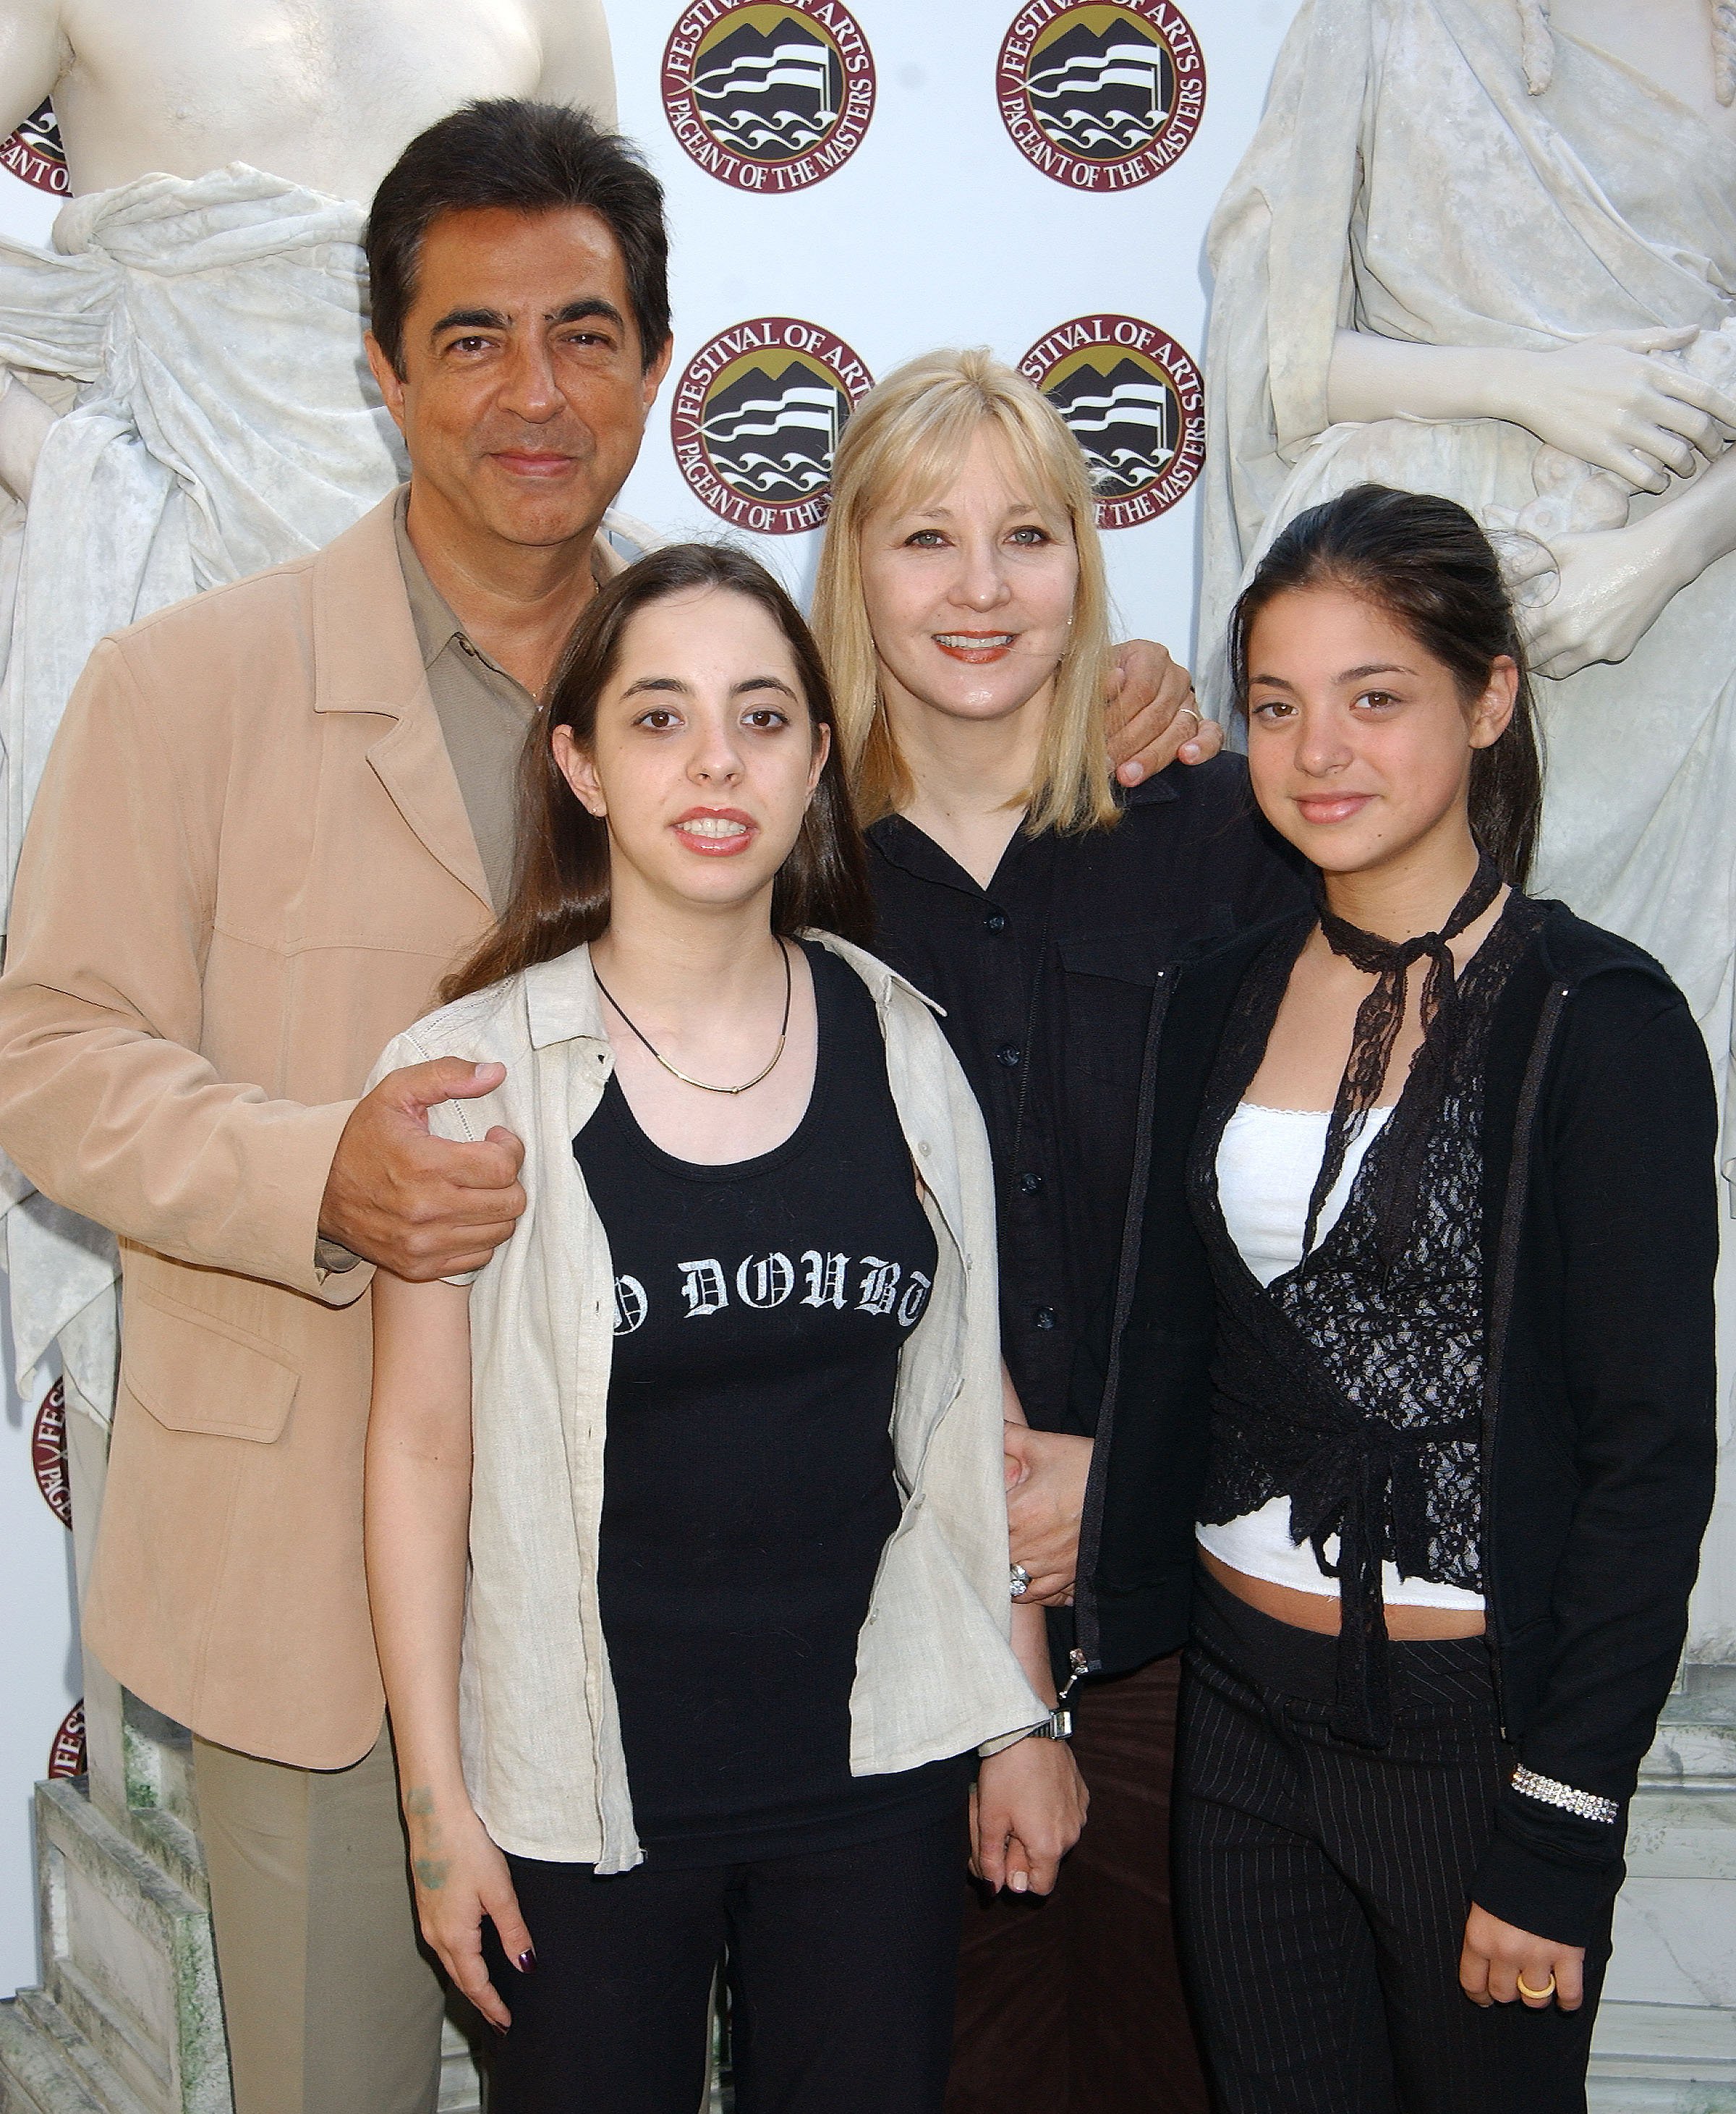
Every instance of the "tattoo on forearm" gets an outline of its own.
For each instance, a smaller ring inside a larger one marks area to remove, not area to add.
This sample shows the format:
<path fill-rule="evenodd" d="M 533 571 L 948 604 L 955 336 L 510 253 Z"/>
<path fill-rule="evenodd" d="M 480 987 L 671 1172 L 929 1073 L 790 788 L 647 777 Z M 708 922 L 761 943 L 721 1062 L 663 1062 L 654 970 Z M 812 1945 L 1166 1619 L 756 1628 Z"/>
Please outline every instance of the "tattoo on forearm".
<path fill-rule="evenodd" d="M 427 1892 L 442 1889 L 450 1869 L 450 1860 L 439 1855 L 443 1848 L 442 1833 L 432 1792 L 427 1787 L 413 1787 L 405 1791 L 403 1804 L 413 1839 L 413 1873 L 417 1884 Z"/>

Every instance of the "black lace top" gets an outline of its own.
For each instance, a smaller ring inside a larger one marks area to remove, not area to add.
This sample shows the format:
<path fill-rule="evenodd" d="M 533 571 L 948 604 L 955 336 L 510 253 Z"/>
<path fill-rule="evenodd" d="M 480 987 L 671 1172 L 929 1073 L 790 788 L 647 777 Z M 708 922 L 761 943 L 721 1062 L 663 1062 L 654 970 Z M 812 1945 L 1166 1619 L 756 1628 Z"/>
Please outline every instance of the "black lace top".
<path fill-rule="evenodd" d="M 1242 1261 L 1219 1209 L 1215 1164 L 1224 1128 L 1256 1073 L 1304 935 L 1280 938 L 1249 968 L 1217 1059 L 1191 1154 L 1190 1198 L 1211 1260 L 1219 1301 L 1211 1452 L 1200 1519 L 1221 1524 L 1288 1494 L 1293 1538 L 1311 1542 L 1323 1572 L 1342 1581 L 1336 1731 L 1369 1745 L 1385 1745 L 1391 1727 L 1381 1565 L 1391 1560 L 1401 1575 L 1482 1590 L 1480 1540 L 1485 1329 L 1481 1082 L 1488 1032 L 1498 999 L 1542 913 L 1515 893 L 1430 1022 L 1392 1114 L 1368 1151 L 1340 1217 L 1293 1270 L 1263 1288 Z M 1365 1110 L 1336 1113 L 1333 1127 L 1356 1136 Z M 1323 1544 L 1339 1536 L 1338 1563 L 1328 1563 Z"/>

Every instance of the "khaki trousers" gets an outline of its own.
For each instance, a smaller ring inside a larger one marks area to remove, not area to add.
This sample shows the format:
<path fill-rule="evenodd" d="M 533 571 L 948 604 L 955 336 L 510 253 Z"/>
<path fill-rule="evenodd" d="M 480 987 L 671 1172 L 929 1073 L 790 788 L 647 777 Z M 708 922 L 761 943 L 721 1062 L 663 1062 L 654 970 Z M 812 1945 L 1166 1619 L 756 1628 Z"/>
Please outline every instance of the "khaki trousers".
<path fill-rule="evenodd" d="M 237 2114 L 434 2114 L 438 2096 L 443 1993 L 436 1968 L 418 1942 L 390 1736 L 384 1732 L 371 1754 L 348 1770 L 314 1772 L 254 1758 L 194 1737 L 195 1778 Z"/>

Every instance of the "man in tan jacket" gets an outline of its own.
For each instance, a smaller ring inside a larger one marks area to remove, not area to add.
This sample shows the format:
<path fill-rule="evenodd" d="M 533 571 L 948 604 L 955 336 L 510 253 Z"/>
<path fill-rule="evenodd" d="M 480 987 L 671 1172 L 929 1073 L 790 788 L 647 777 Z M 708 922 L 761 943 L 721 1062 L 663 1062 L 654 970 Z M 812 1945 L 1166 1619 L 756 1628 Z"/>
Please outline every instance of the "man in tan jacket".
<path fill-rule="evenodd" d="M 362 1455 L 369 1391 L 368 1266 L 422 1279 L 478 1265 L 509 1232 L 523 1202 L 515 1139 L 456 1146 L 429 1136 L 426 1107 L 496 1082 L 454 1060 L 402 1071 L 355 1099 L 381 1049 L 430 1005 L 436 981 L 484 929 L 510 877 L 513 768 L 534 700 L 597 576 L 619 565 L 604 517 L 632 465 L 669 350 L 661 196 L 633 157 L 569 108 L 500 103 L 456 113 L 413 141 L 377 195 L 370 231 L 375 374 L 409 446 L 413 482 L 321 553 L 162 612 L 99 647 L 65 716 L 23 848 L 0 1004 L 0 1140 L 43 1191 L 121 1236 L 125 1308 L 121 1386 L 85 1631 L 102 1663 L 149 1703 L 190 1726 L 239 2114 L 427 2114 L 436 2103 L 441 1991 L 417 1942 L 362 1567 Z"/>
<path fill-rule="evenodd" d="M 65 715 L 24 844 L 0 1000 L 0 1142 L 45 1193 L 121 1234 L 125 1297 L 121 1384 L 85 1636 L 104 1666 L 146 1701 L 190 1726 L 239 2114 L 430 2114 L 436 2098 L 441 1989 L 418 1943 L 363 1575 L 361 1466 L 370 1386 L 369 1266 L 425 1279 L 480 1266 L 522 1210 L 517 1139 L 453 1146 L 428 1134 L 427 1107 L 498 1083 L 454 1060 L 411 1067 L 356 1100 L 381 1049 L 432 1004 L 436 984 L 484 930 L 511 876 L 514 771 L 532 705 L 597 578 L 621 563 L 605 516 L 632 466 L 670 347 L 659 188 L 631 154 L 569 109 L 501 102 L 455 113 L 413 142 L 376 195 L 370 228 L 373 370 L 409 447 L 411 484 L 322 552 L 162 612 L 99 646 Z M 1149 646 L 1123 652 L 1116 749 L 1126 770 L 1161 768 L 1186 736 L 1187 673 Z"/>

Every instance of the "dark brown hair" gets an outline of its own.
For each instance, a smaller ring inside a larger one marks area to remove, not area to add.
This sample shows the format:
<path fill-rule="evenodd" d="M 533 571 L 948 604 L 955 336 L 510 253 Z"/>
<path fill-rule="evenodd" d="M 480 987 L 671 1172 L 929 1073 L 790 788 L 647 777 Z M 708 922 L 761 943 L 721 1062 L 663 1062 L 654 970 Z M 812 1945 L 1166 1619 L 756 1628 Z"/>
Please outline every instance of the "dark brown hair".
<path fill-rule="evenodd" d="M 576 798 L 551 753 L 551 731 L 565 725 L 582 750 L 593 742 L 598 701 L 617 668 L 624 636 L 633 616 L 651 604 L 688 590 L 718 588 L 744 597 L 764 608 L 789 644 L 812 725 L 831 734 L 828 753 L 798 837 L 774 881 L 772 928 L 784 936 L 815 927 L 865 945 L 872 935 L 873 917 L 862 842 L 855 821 L 825 667 L 805 621 L 786 592 L 756 559 L 729 547 L 688 543 L 654 551 L 601 588 L 581 617 L 526 740 L 520 766 L 517 865 L 511 896 L 496 926 L 471 958 L 440 986 L 445 1004 L 602 936 L 610 919 L 610 839 L 606 821 L 592 815 Z"/>
<path fill-rule="evenodd" d="M 1247 711 L 1249 641 L 1256 617 L 1281 593 L 1325 585 L 1339 585 L 1384 611 L 1451 673 L 1462 699 L 1468 704 L 1487 689 L 1496 660 L 1506 656 L 1518 666 L 1519 682 L 1512 720 L 1496 743 L 1473 754 L 1469 789 L 1469 819 L 1473 838 L 1511 885 L 1523 888 L 1534 854 L 1542 808 L 1542 769 L 1529 675 L 1523 637 L 1492 545 L 1473 516 L 1453 501 L 1365 483 L 1300 515 L 1275 538 L 1234 607 L 1229 629 L 1229 653 L 1237 705 Z"/>
<path fill-rule="evenodd" d="M 596 212 L 608 226 L 620 252 L 643 367 L 648 368 L 671 334 L 662 189 L 630 142 L 601 128 L 585 112 L 560 104 L 500 98 L 470 103 L 426 129 L 407 145 L 375 193 L 364 236 L 370 280 L 372 332 L 395 373 L 404 377 L 403 332 L 413 300 L 422 246 L 428 228 L 444 214 L 500 208 L 527 217 L 580 208 Z"/>

